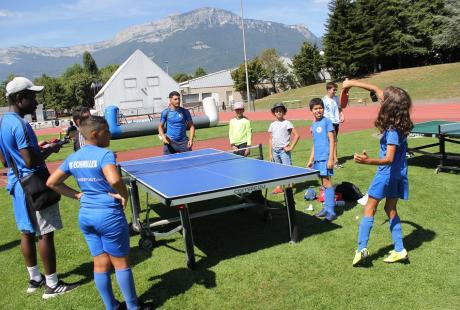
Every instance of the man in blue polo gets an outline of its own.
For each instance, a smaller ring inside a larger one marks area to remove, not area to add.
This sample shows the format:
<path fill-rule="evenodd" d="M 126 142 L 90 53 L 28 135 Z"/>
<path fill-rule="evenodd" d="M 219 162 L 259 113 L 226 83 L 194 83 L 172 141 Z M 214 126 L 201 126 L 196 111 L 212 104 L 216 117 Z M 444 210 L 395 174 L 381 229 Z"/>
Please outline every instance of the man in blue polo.
<path fill-rule="evenodd" d="M 169 94 L 169 107 L 162 112 L 161 115 L 160 124 L 158 130 L 160 136 L 164 143 L 163 152 L 165 155 L 184 152 L 191 151 L 193 144 L 195 129 L 190 112 L 182 107 L 180 107 L 180 94 L 176 91 L 174 91 Z M 188 128 L 190 131 L 190 137 L 187 137 L 186 132 Z M 166 124 L 166 133 L 164 127 Z"/>

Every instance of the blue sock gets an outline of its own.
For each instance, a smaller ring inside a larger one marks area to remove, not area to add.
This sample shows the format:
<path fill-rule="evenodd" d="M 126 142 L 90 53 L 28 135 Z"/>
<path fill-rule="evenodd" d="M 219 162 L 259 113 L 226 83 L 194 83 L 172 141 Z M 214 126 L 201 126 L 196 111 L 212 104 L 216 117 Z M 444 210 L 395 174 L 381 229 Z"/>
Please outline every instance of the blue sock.
<path fill-rule="evenodd" d="M 134 280 L 131 268 L 119 270 L 115 271 L 118 284 L 123 295 L 128 309 L 136 309 L 138 304 L 137 296 L 135 288 Z"/>
<path fill-rule="evenodd" d="M 328 187 L 330 188 L 325 188 L 324 193 L 325 199 L 325 203 L 324 201 L 325 208 L 329 215 L 336 215 L 335 212 L 335 191 L 334 187 Z"/>
<path fill-rule="evenodd" d="M 100 273 L 94 272 L 94 278 L 95 284 L 104 303 L 106 308 L 111 310 L 116 308 L 118 303 L 117 302 L 114 297 L 113 293 L 111 280 L 110 276 L 110 272 L 104 272 Z"/>
<path fill-rule="evenodd" d="M 402 233 L 402 227 L 401 222 L 399 216 L 397 216 L 392 219 L 390 219 L 389 224 L 390 231 L 392 235 L 393 243 L 394 241 L 394 247 L 395 251 L 399 252 L 403 250 L 404 249 Z"/>
<path fill-rule="evenodd" d="M 358 251 L 360 251 L 368 246 L 367 245 L 369 239 L 370 233 L 372 229 L 374 221 L 374 217 L 363 217 L 360 223 L 358 235 Z"/>

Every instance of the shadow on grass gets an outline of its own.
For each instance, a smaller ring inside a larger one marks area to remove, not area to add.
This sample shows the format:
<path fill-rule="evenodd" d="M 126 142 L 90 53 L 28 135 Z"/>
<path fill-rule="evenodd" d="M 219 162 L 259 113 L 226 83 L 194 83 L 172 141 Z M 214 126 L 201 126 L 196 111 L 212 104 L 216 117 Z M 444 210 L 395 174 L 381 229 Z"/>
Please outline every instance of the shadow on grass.
<path fill-rule="evenodd" d="M 430 169 L 436 169 L 440 162 L 440 160 L 436 158 L 425 155 L 421 155 L 417 154 L 412 157 L 408 158 L 408 165 L 411 166 L 415 166 Z M 449 160 L 445 160 L 443 165 L 446 166 L 460 167 L 460 161 L 451 160 L 451 159 Z M 458 154 L 448 153 L 448 155 L 454 155 L 458 156 Z"/>
<path fill-rule="evenodd" d="M 281 203 L 270 201 L 269 205 L 272 216 L 271 220 L 265 221 L 266 216 L 264 208 L 259 206 L 245 209 L 240 209 L 222 214 L 213 215 L 191 219 L 195 247 L 204 253 L 204 257 L 196 255 L 197 262 L 196 269 L 192 271 L 183 266 L 151 278 L 151 287 L 139 297 L 143 300 L 151 300 L 156 307 L 160 307 L 168 300 L 184 293 L 196 284 L 202 285 L 207 288 L 216 287 L 215 273 L 210 269 L 225 260 L 231 259 L 239 256 L 246 255 L 281 244 L 286 244 L 290 241 L 288 220 L 285 206 Z M 314 217 L 296 210 L 295 214 L 299 235 L 299 241 L 310 236 L 320 234 L 340 228 L 340 226 L 333 223 L 324 223 Z M 189 205 L 192 213 L 206 209 L 211 209 L 224 203 L 228 204 L 232 198 L 227 197 L 226 199 L 217 199 Z M 175 215 L 172 208 L 168 209 L 160 205 L 154 205 L 155 211 L 164 219 Z M 184 251 L 170 247 L 176 251 L 182 252 Z M 238 204 L 238 198 L 233 202 Z"/>
<path fill-rule="evenodd" d="M 405 249 L 410 253 L 410 251 L 420 247 L 423 243 L 433 241 L 436 235 L 436 232 L 426 229 L 419 225 L 413 222 L 409 221 L 402 221 L 400 222 L 411 226 L 415 228 L 410 234 L 406 235 L 403 239 Z M 390 250 L 393 250 L 393 245 L 391 245 L 380 249 L 375 253 L 369 256 L 366 263 L 361 266 L 363 267 L 371 267 L 374 260 L 382 258 L 387 255 Z M 388 220 L 384 221 L 388 223 Z M 405 262 L 409 264 L 409 261 Z"/>
<path fill-rule="evenodd" d="M 0 245 L 0 252 L 7 251 L 20 245 L 21 241 L 19 240 L 14 240 L 4 244 Z"/>
<path fill-rule="evenodd" d="M 77 282 L 83 285 L 92 281 L 94 277 L 93 274 L 93 260 L 86 262 L 77 267 L 70 271 L 64 273 L 60 273 L 59 277 L 64 279 L 67 277 L 76 275 L 82 278 Z M 130 265 L 134 266 L 151 257 L 153 253 L 144 250 L 137 246 L 131 248 L 129 256 L 130 260 Z M 165 240 L 157 243 L 160 245 L 166 245 L 170 241 Z"/>
<path fill-rule="evenodd" d="M 354 155 L 350 155 L 346 156 L 342 156 L 338 158 L 338 162 L 342 164 L 346 163 L 347 161 L 352 160 L 354 159 Z"/>

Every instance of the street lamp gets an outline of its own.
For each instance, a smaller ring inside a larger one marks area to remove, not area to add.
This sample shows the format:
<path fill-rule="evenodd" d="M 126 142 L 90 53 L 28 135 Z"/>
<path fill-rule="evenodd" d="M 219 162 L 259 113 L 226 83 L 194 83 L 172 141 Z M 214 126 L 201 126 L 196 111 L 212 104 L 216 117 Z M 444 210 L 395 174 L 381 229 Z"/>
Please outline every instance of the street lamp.
<path fill-rule="evenodd" d="M 247 68 L 247 56 L 246 52 L 245 35 L 244 23 L 243 4 L 243 0 L 241 0 L 240 3 L 241 8 L 242 28 L 243 44 L 244 60 L 245 68 L 246 84 L 247 94 L 248 106 L 250 109 L 250 101 L 251 97 L 249 89 L 248 69 Z M 255 111 L 255 106 L 253 106 L 253 111 Z"/>

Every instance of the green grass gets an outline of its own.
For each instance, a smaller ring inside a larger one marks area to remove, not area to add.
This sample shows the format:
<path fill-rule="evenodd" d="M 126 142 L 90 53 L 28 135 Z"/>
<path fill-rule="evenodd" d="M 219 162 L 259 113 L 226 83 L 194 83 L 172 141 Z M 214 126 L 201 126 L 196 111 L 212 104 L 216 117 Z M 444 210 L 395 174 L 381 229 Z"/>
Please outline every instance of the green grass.
<path fill-rule="evenodd" d="M 409 160 L 410 200 L 398 203 L 403 226 L 404 241 L 410 257 L 410 264 L 385 265 L 382 260 L 386 252 L 391 249 L 391 238 L 383 209 L 378 210 L 369 245 L 373 265 L 368 268 L 351 268 L 355 248 L 359 221 L 356 216 L 362 217 L 362 207 L 349 205 L 345 209 L 339 208 L 340 216 L 334 225 L 325 225 L 312 218 L 310 213 L 304 211 L 306 204 L 303 198 L 304 189 L 310 185 L 318 186 L 317 182 L 295 185 L 298 189 L 295 196 L 301 242 L 293 245 L 288 243 L 287 223 L 284 212 L 274 212 L 273 220 L 267 223 L 262 220 L 262 209 L 256 208 L 192 220 L 198 265 L 196 272 L 185 269 L 184 245 L 180 233 L 161 240 L 152 253 L 147 253 L 137 247 L 139 236 L 131 237 L 133 270 L 139 296 L 153 301 L 156 306 L 165 309 L 413 309 L 458 309 L 460 298 L 460 275 L 459 260 L 460 246 L 458 225 L 460 221 L 458 185 L 459 174 L 449 173 L 434 174 L 436 161 L 425 157 L 416 157 Z M 17 232 L 12 214 L 10 199 L 5 191 L 0 191 L 0 196 L 3 206 L 0 210 L 0 224 L 2 228 L 0 239 L 0 270 L 2 298 L 2 309 L 102 309 L 102 304 L 93 283 L 91 259 L 77 224 L 78 204 L 64 197 L 61 203 L 61 211 L 65 228 L 56 234 L 58 270 L 65 281 L 81 280 L 85 284 L 74 292 L 43 302 L 39 292 L 26 296 L 27 275 L 20 252 Z M 339 145 L 339 155 L 345 163 L 345 168 L 335 171 L 334 184 L 346 180 L 356 184 L 365 192 L 375 172 L 375 167 L 356 165 L 351 158 L 353 152 L 365 149 L 374 157 L 378 153 L 378 142 L 374 130 L 341 134 Z M 309 156 L 311 141 L 301 140 L 293 155 L 294 164 L 303 165 Z M 192 210 L 211 205 L 218 206 L 231 198 L 191 205 Z M 410 139 L 411 146 L 432 142 L 427 138 Z M 448 145 L 448 151 L 460 152 L 460 147 Z M 113 280 L 116 296 L 121 299 L 115 280 Z M 274 202 L 281 201 L 281 197 L 269 196 Z M 315 202 L 315 212 L 321 207 Z M 165 208 L 159 208 L 159 213 L 166 212 Z"/>
<path fill-rule="evenodd" d="M 361 80 L 383 87 L 392 85 L 406 89 L 414 101 L 424 101 L 437 99 L 460 98 L 460 76 L 458 73 L 460 70 L 460 63 L 446 64 L 387 71 L 371 75 Z M 288 107 L 306 107 L 309 101 L 314 97 L 321 97 L 325 95 L 325 82 L 316 84 L 288 91 L 263 98 L 256 101 L 256 109 L 261 110 L 271 108 L 275 102 L 285 101 Z M 350 98 L 369 98 L 369 94 L 361 89 L 355 88 L 350 89 Z"/>
<path fill-rule="evenodd" d="M 116 140 L 112 140 L 109 148 L 115 152 L 133 150 L 150 147 L 161 146 L 162 142 L 158 139 L 157 135 L 148 135 L 150 136 L 145 136 L 122 139 Z M 228 137 L 228 124 L 222 123 L 216 127 L 208 128 L 203 128 L 196 131 L 196 140 L 202 140 Z M 62 148 L 59 153 L 52 154 L 47 161 L 54 161 L 63 160 L 73 152 L 73 143 L 68 143 Z M 272 121 L 252 121 L 251 124 L 253 132 L 266 132 L 269 126 Z M 297 120 L 293 120 L 292 122 L 295 127 L 298 128 L 304 127 L 311 123 L 311 121 Z M 40 135 L 37 140 L 49 140 L 57 137 L 57 135 Z"/>

